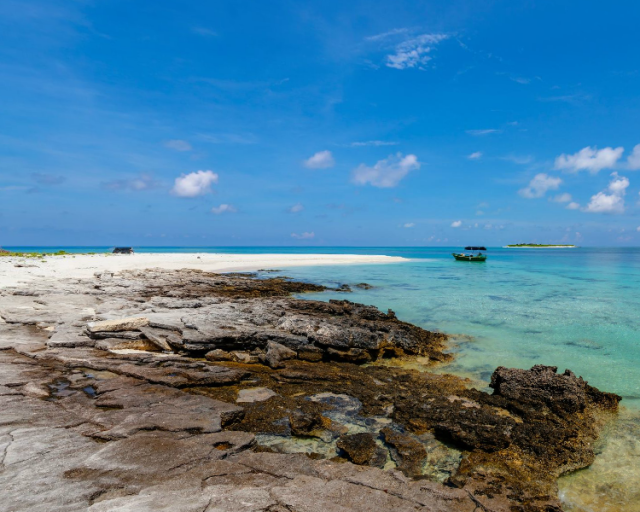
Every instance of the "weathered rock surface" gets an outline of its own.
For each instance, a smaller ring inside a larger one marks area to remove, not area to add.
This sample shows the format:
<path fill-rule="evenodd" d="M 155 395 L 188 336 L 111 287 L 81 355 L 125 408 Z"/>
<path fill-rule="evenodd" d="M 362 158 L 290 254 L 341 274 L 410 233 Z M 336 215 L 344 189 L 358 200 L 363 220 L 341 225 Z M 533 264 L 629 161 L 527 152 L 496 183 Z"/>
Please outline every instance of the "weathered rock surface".
<path fill-rule="evenodd" d="M 558 375 L 554 367 L 537 366 L 528 371 L 498 368 L 492 378 L 493 395 L 468 388 L 464 379 L 377 365 L 359 366 L 388 356 L 421 355 L 433 361 L 443 361 L 446 335 L 425 331 L 371 307 L 344 301 L 319 302 L 291 298 L 290 294 L 324 289 L 315 285 L 282 279 L 260 279 L 244 274 L 218 275 L 192 271 L 155 271 L 100 274 L 94 280 L 33 284 L 27 289 L 0 290 L 0 420 L 0 501 L 10 511 L 223 511 L 285 511 L 380 510 L 532 512 L 560 510 L 555 480 L 559 474 L 589 465 L 594 456 L 592 446 L 598 432 L 597 411 L 615 411 L 619 397 L 598 391 L 570 372 Z"/>

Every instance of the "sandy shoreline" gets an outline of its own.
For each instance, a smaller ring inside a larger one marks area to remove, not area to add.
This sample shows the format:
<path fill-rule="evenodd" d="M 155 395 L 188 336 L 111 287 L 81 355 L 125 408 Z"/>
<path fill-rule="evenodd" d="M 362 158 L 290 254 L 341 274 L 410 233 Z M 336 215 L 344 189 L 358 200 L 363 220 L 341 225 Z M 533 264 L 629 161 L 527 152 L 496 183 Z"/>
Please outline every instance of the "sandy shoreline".
<path fill-rule="evenodd" d="M 131 270 L 140 270 L 150 268 L 176 269 L 189 268 L 215 272 L 250 271 L 265 268 L 280 268 L 284 267 L 356 264 L 382 264 L 408 261 L 404 258 L 379 255 L 321 254 L 227 254 L 205 253 L 141 253 L 132 255 L 113 255 L 109 254 L 85 255 L 50 256 L 43 259 L 8 257 L 0 258 L 0 288 L 25 284 L 38 280 L 54 280 L 68 278 L 87 278 L 93 276 L 95 272 Z"/>

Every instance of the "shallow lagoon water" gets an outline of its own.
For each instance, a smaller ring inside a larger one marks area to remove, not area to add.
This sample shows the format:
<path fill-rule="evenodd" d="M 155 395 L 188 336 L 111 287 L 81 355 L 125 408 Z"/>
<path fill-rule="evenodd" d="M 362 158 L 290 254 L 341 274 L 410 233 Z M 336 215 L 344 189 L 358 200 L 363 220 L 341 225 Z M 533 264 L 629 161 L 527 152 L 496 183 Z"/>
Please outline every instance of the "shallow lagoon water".
<path fill-rule="evenodd" d="M 474 379 L 479 387 L 486 386 L 496 366 L 529 368 L 535 364 L 558 366 L 560 371 L 569 368 L 595 386 L 623 396 L 622 409 L 618 418 L 606 428 L 598 445 L 596 461 L 590 468 L 562 478 L 559 483 L 566 510 L 573 512 L 640 512 L 640 346 L 640 249 L 490 249 L 487 263 L 455 262 L 449 249 L 388 249 L 382 253 L 413 258 L 410 262 L 385 265 L 365 265 L 284 269 L 286 275 L 330 285 L 365 282 L 375 286 L 369 290 L 354 288 L 351 294 L 332 292 L 304 296 L 321 300 L 343 299 L 375 305 L 383 310 L 392 308 L 401 319 L 453 335 L 451 348 L 457 359 L 441 370 Z"/>

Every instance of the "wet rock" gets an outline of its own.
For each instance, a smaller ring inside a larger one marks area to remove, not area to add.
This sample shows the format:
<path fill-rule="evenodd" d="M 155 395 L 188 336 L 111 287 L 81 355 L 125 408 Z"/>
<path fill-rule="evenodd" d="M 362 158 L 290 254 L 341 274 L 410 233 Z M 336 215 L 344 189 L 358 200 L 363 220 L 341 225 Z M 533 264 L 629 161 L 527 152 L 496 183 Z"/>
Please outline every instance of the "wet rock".
<path fill-rule="evenodd" d="M 391 456 L 396 463 L 399 470 L 403 472 L 406 476 L 415 477 L 420 477 L 423 473 L 424 465 L 427 457 L 427 453 L 423 444 L 412 436 L 398 432 L 390 428 L 384 428 L 381 432 L 385 442 L 390 448 Z"/>
<path fill-rule="evenodd" d="M 355 464 L 362 465 L 366 465 L 378 467 L 383 467 L 386 461 L 386 451 L 377 445 L 373 435 L 369 433 L 359 433 L 357 434 L 345 435 L 341 436 L 337 442 L 337 447 L 344 452 L 346 458 Z"/>
<path fill-rule="evenodd" d="M 325 429 L 329 427 L 331 422 L 323 416 L 317 413 L 304 412 L 300 410 L 293 410 L 289 416 L 289 421 L 292 434 L 298 436 L 308 436 L 321 429 Z"/>
<path fill-rule="evenodd" d="M 372 358 L 369 352 L 365 350 L 357 348 L 351 348 L 347 350 L 339 350 L 329 347 L 327 350 L 328 355 L 333 359 L 341 361 L 349 362 L 359 364 L 366 363 L 372 361 Z"/>
<path fill-rule="evenodd" d="M 142 317 L 129 317 L 131 318 L 126 318 L 111 320 L 107 320 L 95 322 L 91 322 L 87 324 L 87 331 L 93 334 L 101 332 L 110 332 L 133 331 L 137 330 L 150 324 L 148 318 Z"/>
<path fill-rule="evenodd" d="M 262 387 L 254 388 L 243 389 L 238 392 L 238 397 L 235 402 L 241 403 L 245 403 L 258 402 L 265 401 L 274 396 L 276 396 L 275 392 L 267 388 Z"/>
<path fill-rule="evenodd" d="M 601 392 L 594 393 L 591 388 L 582 378 L 578 378 L 569 369 L 560 375 L 556 373 L 557 367 L 537 365 L 528 370 L 510 369 L 503 367 L 497 368 L 492 376 L 490 385 L 494 390 L 495 395 L 515 400 L 524 404 L 543 404 L 558 414 L 583 412 L 588 403 L 588 398 L 593 397 L 596 401 L 609 404 L 613 402 L 617 403 L 622 398 L 615 395 Z"/>
<path fill-rule="evenodd" d="M 324 351 L 316 346 L 310 345 L 303 345 L 298 348 L 297 353 L 298 358 L 302 360 L 313 362 L 317 362 L 322 360 L 323 358 Z"/>
<path fill-rule="evenodd" d="M 279 368 L 284 366 L 284 361 L 295 358 L 297 354 L 296 352 L 278 343 L 270 341 L 267 345 L 267 350 L 265 355 L 261 360 L 271 368 Z"/>

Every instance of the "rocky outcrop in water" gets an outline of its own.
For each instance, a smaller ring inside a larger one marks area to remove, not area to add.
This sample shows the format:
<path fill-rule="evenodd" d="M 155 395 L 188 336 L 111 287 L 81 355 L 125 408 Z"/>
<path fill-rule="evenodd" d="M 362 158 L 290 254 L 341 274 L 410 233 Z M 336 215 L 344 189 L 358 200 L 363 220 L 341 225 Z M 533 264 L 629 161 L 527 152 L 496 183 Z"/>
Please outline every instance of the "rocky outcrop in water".
<path fill-rule="evenodd" d="M 377 510 L 500 511 L 560 510 L 555 481 L 559 474 L 588 465 L 592 460 L 600 412 L 615 411 L 619 397 L 599 391 L 568 371 L 559 375 L 554 367 L 535 366 L 532 370 L 496 369 L 491 380 L 492 394 L 469 388 L 464 379 L 369 363 L 397 357 L 418 356 L 433 362 L 444 361 L 446 336 L 421 329 L 374 308 L 346 301 L 319 302 L 292 298 L 291 294 L 323 290 L 320 286 L 280 278 L 260 279 L 246 274 L 218 275 L 195 271 L 155 271 L 100 274 L 93 280 L 46 283 L 0 292 L 0 499 L 11 511 L 136 510 L 217 511 L 370 510 L 373 502 Z"/>

